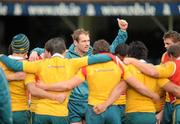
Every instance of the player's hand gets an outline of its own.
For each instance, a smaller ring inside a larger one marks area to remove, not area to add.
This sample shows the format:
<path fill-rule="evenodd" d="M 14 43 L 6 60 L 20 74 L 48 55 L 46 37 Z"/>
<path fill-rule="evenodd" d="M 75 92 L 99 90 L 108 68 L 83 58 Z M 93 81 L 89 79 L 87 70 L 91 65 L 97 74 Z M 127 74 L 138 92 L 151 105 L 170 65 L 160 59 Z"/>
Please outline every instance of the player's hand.
<path fill-rule="evenodd" d="M 29 61 L 34 61 L 39 59 L 38 53 L 36 51 L 32 51 L 30 55 L 29 56 Z"/>
<path fill-rule="evenodd" d="M 118 21 L 119 28 L 124 31 L 126 31 L 128 27 L 128 24 L 126 20 L 120 19 L 118 17 L 117 21 Z"/>
<path fill-rule="evenodd" d="M 103 104 L 95 105 L 93 108 L 93 109 L 96 114 L 100 114 L 104 112 L 105 110 L 106 112 L 107 106 L 105 103 L 101 103 Z"/>
<path fill-rule="evenodd" d="M 63 93 L 59 93 L 61 94 L 58 94 L 55 96 L 55 100 L 59 102 L 59 103 L 63 103 L 65 101 L 66 97 L 67 96 Z"/>

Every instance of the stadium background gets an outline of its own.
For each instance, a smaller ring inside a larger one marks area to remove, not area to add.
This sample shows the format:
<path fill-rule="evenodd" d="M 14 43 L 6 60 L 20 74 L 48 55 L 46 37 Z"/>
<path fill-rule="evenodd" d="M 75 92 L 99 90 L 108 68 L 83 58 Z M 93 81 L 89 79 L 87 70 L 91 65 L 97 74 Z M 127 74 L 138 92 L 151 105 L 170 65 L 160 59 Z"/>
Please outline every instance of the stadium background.
<path fill-rule="evenodd" d="M 35 47 L 43 47 L 45 42 L 52 37 L 61 36 L 65 38 L 67 47 L 72 43 L 71 33 L 77 28 L 83 28 L 90 31 L 91 37 L 91 44 L 98 39 L 105 39 L 111 43 L 117 34 L 118 31 L 117 18 L 122 18 L 127 20 L 129 24 L 128 31 L 128 38 L 127 43 L 137 40 L 143 41 L 147 46 L 149 50 L 149 57 L 152 63 L 158 63 L 160 58 L 162 54 L 165 50 L 162 38 L 164 33 L 168 30 L 174 30 L 180 32 L 180 0 L 114 0 L 1 0 L 0 5 L 0 52 L 7 54 L 8 45 L 10 44 L 12 37 L 18 33 L 22 33 L 26 34 L 29 38 L 31 42 L 31 49 Z"/>

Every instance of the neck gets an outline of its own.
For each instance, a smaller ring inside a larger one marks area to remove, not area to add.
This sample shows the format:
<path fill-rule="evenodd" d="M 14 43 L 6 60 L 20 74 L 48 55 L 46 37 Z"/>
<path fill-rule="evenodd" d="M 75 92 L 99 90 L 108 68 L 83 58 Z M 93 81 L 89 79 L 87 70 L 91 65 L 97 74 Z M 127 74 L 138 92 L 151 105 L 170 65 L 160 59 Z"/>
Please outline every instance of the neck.
<path fill-rule="evenodd" d="M 75 47 L 75 52 L 77 52 L 79 56 L 84 56 L 85 54 L 85 52 L 80 51 L 82 50 L 77 49 L 77 47 Z"/>

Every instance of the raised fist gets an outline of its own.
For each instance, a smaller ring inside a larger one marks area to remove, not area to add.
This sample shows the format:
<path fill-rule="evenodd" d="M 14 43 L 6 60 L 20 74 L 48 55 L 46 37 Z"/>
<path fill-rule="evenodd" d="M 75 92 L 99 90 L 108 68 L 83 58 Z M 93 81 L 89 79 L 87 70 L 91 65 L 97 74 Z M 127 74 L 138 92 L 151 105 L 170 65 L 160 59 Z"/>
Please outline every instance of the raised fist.
<path fill-rule="evenodd" d="M 118 21 L 119 28 L 124 31 L 126 31 L 128 27 L 128 24 L 126 20 L 120 19 L 118 17 L 117 21 Z"/>

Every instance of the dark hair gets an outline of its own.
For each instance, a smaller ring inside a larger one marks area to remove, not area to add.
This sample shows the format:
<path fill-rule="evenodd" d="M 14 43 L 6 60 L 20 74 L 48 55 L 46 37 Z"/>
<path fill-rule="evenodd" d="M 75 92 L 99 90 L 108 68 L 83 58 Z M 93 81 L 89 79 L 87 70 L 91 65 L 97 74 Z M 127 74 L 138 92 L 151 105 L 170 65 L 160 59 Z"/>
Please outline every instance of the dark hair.
<path fill-rule="evenodd" d="M 163 37 L 164 41 L 167 37 L 168 38 L 172 39 L 173 43 L 175 43 L 180 42 L 180 34 L 178 32 L 170 30 L 171 31 L 166 32 Z"/>
<path fill-rule="evenodd" d="M 100 40 L 95 41 L 93 45 L 93 54 L 95 54 L 103 52 L 109 52 L 110 50 L 109 46 L 110 47 L 109 43 L 105 40 L 104 39 L 100 39 Z"/>
<path fill-rule="evenodd" d="M 65 52 L 66 48 L 65 42 L 64 39 L 63 39 L 60 37 L 55 37 L 57 38 L 53 38 L 49 40 L 45 43 L 45 49 L 49 52 L 50 52 L 52 56 L 54 53 L 60 53 L 61 54 Z"/>
<path fill-rule="evenodd" d="M 144 43 L 140 41 L 134 41 L 130 43 L 129 46 L 128 55 L 129 57 L 133 57 L 138 59 L 142 59 L 146 60 L 147 59 L 148 51 L 148 50 Z"/>
<path fill-rule="evenodd" d="M 88 35 L 89 35 L 89 32 L 81 28 L 76 30 L 75 30 L 71 36 L 72 36 L 73 40 L 76 40 L 78 43 L 79 39 L 79 35 L 83 34 Z"/>
<path fill-rule="evenodd" d="M 120 56 L 124 57 L 128 55 L 128 51 L 129 47 L 127 44 L 123 43 L 124 44 L 119 44 L 115 49 L 115 54 Z"/>
<path fill-rule="evenodd" d="M 167 51 L 168 55 L 171 56 L 175 57 L 176 58 L 180 56 L 180 44 L 174 44 L 172 45 L 171 45 Z"/>

